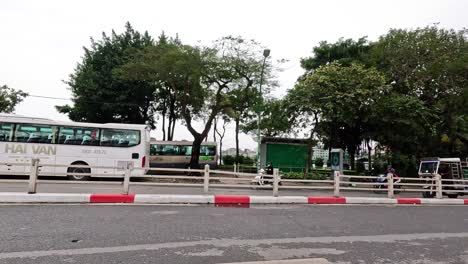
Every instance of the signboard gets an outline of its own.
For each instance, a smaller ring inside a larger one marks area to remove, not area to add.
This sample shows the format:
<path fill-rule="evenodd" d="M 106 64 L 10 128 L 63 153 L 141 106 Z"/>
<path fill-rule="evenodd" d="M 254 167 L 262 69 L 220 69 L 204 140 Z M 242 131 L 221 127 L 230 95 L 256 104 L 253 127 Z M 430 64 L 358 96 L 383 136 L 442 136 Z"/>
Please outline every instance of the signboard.
<path fill-rule="evenodd" d="M 330 155 L 331 170 L 335 171 L 339 171 L 342 172 L 343 170 L 343 153 L 344 153 L 342 149 L 332 149 Z"/>

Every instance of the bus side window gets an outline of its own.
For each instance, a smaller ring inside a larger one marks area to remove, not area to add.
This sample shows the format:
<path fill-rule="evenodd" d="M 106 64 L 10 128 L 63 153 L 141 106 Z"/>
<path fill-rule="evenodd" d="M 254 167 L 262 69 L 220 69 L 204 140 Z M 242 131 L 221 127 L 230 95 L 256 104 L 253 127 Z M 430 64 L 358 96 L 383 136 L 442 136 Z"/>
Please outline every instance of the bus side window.
<path fill-rule="evenodd" d="M 58 142 L 59 144 L 78 145 L 98 145 L 99 141 L 99 129 L 95 128 L 71 127 L 60 127 Z"/>
<path fill-rule="evenodd" d="M 102 129 L 101 146 L 124 147 L 129 147 L 138 145 L 140 142 L 140 131 L 136 130 L 114 129 Z"/>
<path fill-rule="evenodd" d="M 53 136 L 56 127 L 46 125 L 24 124 L 17 124 L 14 139 L 15 142 L 39 143 L 49 143 L 49 139 L 51 140 L 50 143 L 55 143 L 52 142 Z M 50 136 L 52 133 L 52 137 Z"/>
<path fill-rule="evenodd" d="M 0 126 L 0 141 L 10 141 L 12 140 L 13 130 L 12 132 L 13 125 L 9 123 L 1 123 Z"/>
<path fill-rule="evenodd" d="M 150 154 L 151 156 L 155 156 L 157 152 L 157 146 L 155 144 L 151 144 L 150 147 Z"/>

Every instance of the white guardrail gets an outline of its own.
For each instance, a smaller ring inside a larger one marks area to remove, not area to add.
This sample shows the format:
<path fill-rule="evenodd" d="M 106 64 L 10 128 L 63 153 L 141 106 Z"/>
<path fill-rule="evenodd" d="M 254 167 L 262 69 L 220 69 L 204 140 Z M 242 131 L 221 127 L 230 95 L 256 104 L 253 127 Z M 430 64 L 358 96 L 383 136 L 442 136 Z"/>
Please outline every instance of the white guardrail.
<path fill-rule="evenodd" d="M 149 168 L 147 172 L 166 172 L 166 174 L 149 174 L 132 176 L 133 167 L 132 162 L 128 162 L 125 167 L 113 167 L 78 165 L 40 164 L 38 159 L 32 159 L 32 163 L 0 163 L 0 166 L 24 166 L 30 168 L 21 173 L 6 171 L 0 171 L 0 175 L 18 175 L 29 176 L 29 179 L 0 179 L 0 183 L 28 183 L 28 193 L 36 193 L 38 184 L 44 183 L 55 184 L 64 184 L 68 183 L 81 184 L 102 184 L 102 182 L 90 181 L 71 181 L 38 179 L 39 176 L 63 176 L 74 175 L 107 178 L 123 178 L 123 182 L 104 182 L 104 184 L 121 185 L 123 194 L 128 194 L 130 186 L 167 186 L 190 187 L 202 187 L 204 193 L 208 193 L 211 188 L 239 188 L 272 189 L 272 196 L 278 197 L 280 190 L 291 190 L 295 189 L 312 190 L 328 190 L 333 191 L 334 196 L 340 196 L 341 191 L 369 191 L 379 193 L 387 193 L 388 198 L 393 198 L 400 192 L 421 192 L 426 199 L 434 197 L 441 199 L 444 194 L 453 196 L 468 193 L 468 180 L 458 179 L 443 179 L 437 174 L 430 178 L 394 178 L 391 173 L 384 177 L 348 175 L 342 175 L 336 171 L 332 180 L 288 179 L 282 179 L 278 169 L 274 169 L 273 175 L 216 170 L 211 170 L 208 164 L 202 169 Z M 90 169 L 114 169 L 122 172 L 109 174 L 83 173 L 48 173 L 41 170 L 45 167 L 58 167 Z M 130 182 L 131 177 L 136 178 L 150 178 L 161 182 Z M 167 172 L 181 173 L 184 175 L 167 175 Z M 166 182 L 162 180 L 183 181 L 181 182 Z M 378 178 L 382 182 L 377 182 Z"/>

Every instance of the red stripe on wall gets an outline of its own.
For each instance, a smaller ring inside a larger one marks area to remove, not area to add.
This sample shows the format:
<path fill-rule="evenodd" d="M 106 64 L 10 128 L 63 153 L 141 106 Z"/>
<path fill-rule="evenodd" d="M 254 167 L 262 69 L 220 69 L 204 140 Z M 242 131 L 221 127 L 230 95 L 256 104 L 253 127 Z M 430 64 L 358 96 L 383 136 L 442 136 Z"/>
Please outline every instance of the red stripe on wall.
<path fill-rule="evenodd" d="M 344 197 L 308 197 L 308 203 L 311 204 L 345 204 L 346 202 L 346 198 Z"/>
<path fill-rule="evenodd" d="M 421 204 L 421 200 L 417 198 L 397 198 L 397 203 L 400 204 Z"/>
<path fill-rule="evenodd" d="M 122 194 L 92 194 L 90 197 L 90 203 L 134 203 L 134 199 L 135 195 L 133 194 L 126 195 Z"/>

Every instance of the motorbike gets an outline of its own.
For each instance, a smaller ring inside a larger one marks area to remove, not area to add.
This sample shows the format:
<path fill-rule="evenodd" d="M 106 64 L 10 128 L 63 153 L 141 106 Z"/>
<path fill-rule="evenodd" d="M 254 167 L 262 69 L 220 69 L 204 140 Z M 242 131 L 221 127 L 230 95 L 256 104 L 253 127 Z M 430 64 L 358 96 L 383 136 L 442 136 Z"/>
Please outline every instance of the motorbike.
<path fill-rule="evenodd" d="M 374 188 L 375 188 L 374 192 L 376 193 L 387 192 L 388 187 L 387 182 L 387 178 L 386 174 L 380 174 L 376 180 L 375 178 L 375 183 Z M 396 190 L 401 188 L 401 186 L 397 184 L 401 183 L 401 180 L 398 175 L 394 174 L 393 180 L 394 192 L 396 194 L 400 192 L 400 191 Z"/>
<path fill-rule="evenodd" d="M 261 186 L 269 185 L 273 185 L 273 175 L 269 174 L 266 173 L 264 169 L 259 170 L 259 174 L 255 176 L 255 178 L 251 181 L 254 183 Z M 281 177 L 279 174 L 278 185 L 282 185 L 281 181 Z"/>

